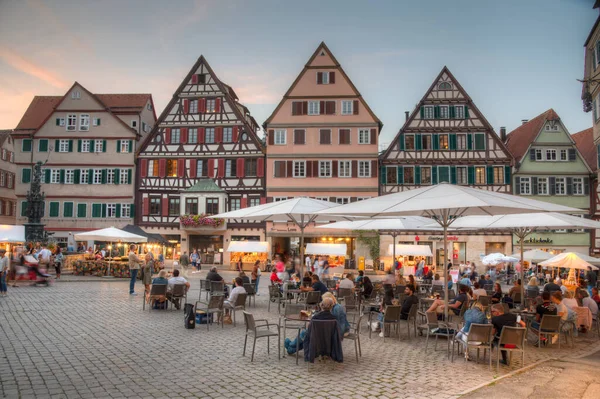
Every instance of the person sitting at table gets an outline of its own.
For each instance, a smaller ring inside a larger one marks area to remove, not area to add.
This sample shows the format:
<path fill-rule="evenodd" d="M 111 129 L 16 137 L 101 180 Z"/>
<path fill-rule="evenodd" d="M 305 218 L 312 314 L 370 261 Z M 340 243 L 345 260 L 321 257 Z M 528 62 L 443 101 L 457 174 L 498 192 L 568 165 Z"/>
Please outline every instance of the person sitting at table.
<path fill-rule="evenodd" d="M 406 294 L 406 298 L 405 298 L 401 308 L 401 320 L 407 320 L 411 309 L 412 305 L 418 305 L 419 301 L 418 297 L 415 294 L 415 287 L 411 284 L 407 284 L 405 288 L 404 293 Z"/>
<path fill-rule="evenodd" d="M 599 308 L 597 303 L 596 302 L 593 298 L 588 296 L 588 297 L 581 298 L 582 303 L 583 307 L 588 307 L 592 313 L 593 319 L 596 319 L 598 314 Z M 596 289 L 596 296 L 597 294 L 597 289 L 595 286 L 592 290 Z"/>
<path fill-rule="evenodd" d="M 453 284 L 453 282 L 451 274 L 448 271 L 446 279 L 448 290 L 452 290 L 454 282 Z"/>
<path fill-rule="evenodd" d="M 353 292 L 355 286 L 353 280 L 353 275 L 350 273 L 349 272 L 346 276 L 346 278 L 342 279 L 339 283 L 339 288 L 342 289 L 351 289 Z"/>
<path fill-rule="evenodd" d="M 600 305 L 600 296 L 598 290 L 599 289 L 595 287 L 593 288 L 592 289 L 592 295 L 591 299 L 593 299 L 599 307 Z"/>
<path fill-rule="evenodd" d="M 508 295 L 513 298 L 513 294 L 522 292 L 521 291 L 521 287 L 522 283 L 521 279 L 517 279 L 514 283 L 513 287 L 510 288 Z"/>
<path fill-rule="evenodd" d="M 161 270 L 158 274 L 158 276 L 152 279 L 152 285 L 166 285 L 168 284 L 168 280 L 166 277 L 167 273 L 166 270 Z M 166 301 L 166 296 L 159 296 L 161 297 L 155 299 L 153 304 L 152 304 L 155 309 L 160 308 L 158 307 L 163 308 L 162 304 Z"/>
<path fill-rule="evenodd" d="M 469 300 L 467 293 L 468 287 L 461 285 L 459 287 L 459 294 L 454 299 L 450 301 L 448 307 L 455 315 L 459 314 L 463 303 Z M 443 299 L 436 299 L 432 304 L 427 310 L 427 312 L 434 311 L 439 315 L 443 314 L 443 310 L 445 303 Z M 440 312 L 440 308 L 442 309 Z"/>
<path fill-rule="evenodd" d="M 584 279 L 579 279 L 578 283 L 578 287 L 576 289 L 576 298 L 584 298 L 589 296 L 589 293 L 587 289 L 587 284 Z M 580 301 L 580 306 L 582 305 Z"/>
<path fill-rule="evenodd" d="M 306 287 L 311 286 L 312 282 L 312 277 L 311 279 L 312 273 L 313 272 L 307 271 L 304 274 L 302 281 L 302 286 Z"/>
<path fill-rule="evenodd" d="M 487 280 L 486 275 L 481 275 L 481 276 L 478 281 L 480 286 L 480 287 L 484 287 L 485 283 L 486 285 Z"/>
<path fill-rule="evenodd" d="M 396 272 L 395 283 L 398 287 L 399 284 L 400 286 L 407 285 L 407 282 L 401 272 L 398 272 L 397 274 Z"/>
<path fill-rule="evenodd" d="M 526 327 L 526 323 L 522 320 L 517 323 L 517 315 L 513 313 L 504 313 L 504 307 L 500 304 L 495 304 L 491 306 L 490 312 L 492 316 L 491 321 L 493 327 L 494 341 L 497 347 L 499 341 L 500 335 L 504 326 L 515 327 L 515 326 L 522 327 Z M 501 351 L 502 360 L 499 362 L 507 366 L 507 355 L 506 351 Z"/>
<path fill-rule="evenodd" d="M 210 282 L 224 282 L 224 280 L 222 276 L 217 272 L 217 268 L 218 267 L 214 266 L 209 270 L 205 279 Z M 227 284 L 223 284 L 224 288 L 224 292 L 226 296 L 228 293 L 228 288 Z"/>
<path fill-rule="evenodd" d="M 485 289 L 481 288 L 480 283 L 481 282 L 475 282 L 474 285 L 473 295 L 473 299 L 477 300 L 479 296 L 487 296 L 487 293 Z"/>
<path fill-rule="evenodd" d="M 243 271 L 239 273 L 238 277 L 242 278 L 243 284 L 250 284 L 250 279 Z"/>
<path fill-rule="evenodd" d="M 225 316 L 223 322 L 227 324 L 231 324 L 232 322 L 230 315 L 230 310 L 234 307 L 237 300 L 239 294 L 245 294 L 246 292 L 243 286 L 243 281 L 241 277 L 236 277 L 234 281 L 235 287 L 231 291 L 228 297 L 224 302 Z"/>
<path fill-rule="evenodd" d="M 433 277 L 432 286 L 442 286 L 443 288 L 444 283 L 440 278 L 440 276 L 437 272 Z"/>
<path fill-rule="evenodd" d="M 531 287 L 532 291 L 534 289 L 539 292 L 539 284 L 538 280 L 536 276 L 532 276 L 529 280 L 527 285 L 526 288 L 527 289 L 529 290 Z"/>
<path fill-rule="evenodd" d="M 362 293 L 364 298 L 370 298 L 374 288 L 372 283 L 369 277 L 368 276 L 364 276 L 362 283 L 363 290 Z"/>
<path fill-rule="evenodd" d="M 492 303 L 500 303 L 502 299 L 503 295 L 502 289 L 500 283 L 495 283 L 494 286 L 494 288 L 491 300 Z"/>
<path fill-rule="evenodd" d="M 384 295 L 384 299 L 379 309 L 378 317 L 378 321 L 373 323 L 371 327 L 374 332 L 380 331 L 379 336 L 382 337 L 384 336 L 384 331 L 382 330 L 383 326 L 383 322 L 385 313 L 386 306 L 399 306 L 399 300 L 394 298 L 393 292 L 386 292 Z"/>
<path fill-rule="evenodd" d="M 553 282 L 548 282 L 544 287 L 543 291 L 551 293 L 556 291 L 560 291 L 562 292 L 560 285 L 557 283 L 561 282 L 560 278 L 557 277 L 555 281 Z"/>
<path fill-rule="evenodd" d="M 186 293 L 190 288 L 190 284 L 184 277 L 180 276 L 180 272 L 178 268 L 173 271 L 173 276 L 168 281 L 167 298 L 175 305 L 176 309 L 180 310 L 180 298 L 173 298 L 172 293 L 174 285 L 179 284 L 183 284 L 187 287 L 185 289 Z"/>
<path fill-rule="evenodd" d="M 329 291 L 325 284 L 323 284 L 320 280 L 318 275 L 317 274 L 313 274 L 311 278 L 312 280 L 312 286 L 310 287 L 301 287 L 300 290 L 303 291 L 319 291 L 321 295 L 321 299 L 323 294 L 329 292 Z"/>
<path fill-rule="evenodd" d="M 483 306 L 480 302 L 475 302 L 473 306 L 464 313 L 464 325 L 461 330 L 457 333 L 456 337 L 466 343 L 471 324 L 487 324 L 487 318 Z M 469 361 L 468 352 L 465 346 L 465 358 Z"/>
<path fill-rule="evenodd" d="M 564 295 L 562 302 L 567 308 L 572 309 L 579 306 L 577 299 L 574 298 L 574 293 L 569 291 L 567 291 L 566 295 Z"/>
<path fill-rule="evenodd" d="M 354 281 L 360 287 L 362 286 L 364 275 L 364 271 L 359 269 L 358 274 Z"/>
<path fill-rule="evenodd" d="M 565 321 L 568 319 L 569 315 L 569 311 L 567 307 L 563 302 L 563 297 L 561 292 L 560 291 L 556 291 L 551 294 L 551 299 L 552 303 L 556 306 L 557 311 L 557 315 L 561 316 L 561 320 Z"/>
<path fill-rule="evenodd" d="M 464 274 L 459 282 L 459 285 L 463 285 L 470 288 L 472 284 L 468 274 Z"/>
<path fill-rule="evenodd" d="M 411 273 L 408 278 L 408 283 L 413 285 L 415 288 L 415 292 L 418 292 L 419 290 L 419 286 L 416 281 L 414 276 Z"/>
<path fill-rule="evenodd" d="M 330 292 L 326 292 L 328 293 L 323 294 L 322 299 L 331 298 L 334 303 L 333 309 L 332 307 L 331 312 L 336 318 L 341 332 L 344 337 L 348 335 L 350 331 L 350 325 L 347 319 L 347 315 L 345 310 L 343 306 L 338 303 L 336 297 Z"/>
<path fill-rule="evenodd" d="M 279 277 L 277 270 L 277 269 L 274 268 L 271 273 L 270 278 L 270 280 L 272 284 L 277 284 L 281 285 L 283 282 Z"/>
<path fill-rule="evenodd" d="M 557 308 L 555 304 L 550 300 L 551 296 L 549 292 L 542 292 L 542 303 L 536 307 L 536 313 L 535 320 L 531 322 L 531 329 L 538 330 L 542 318 L 544 314 L 555 315 L 557 314 Z"/>

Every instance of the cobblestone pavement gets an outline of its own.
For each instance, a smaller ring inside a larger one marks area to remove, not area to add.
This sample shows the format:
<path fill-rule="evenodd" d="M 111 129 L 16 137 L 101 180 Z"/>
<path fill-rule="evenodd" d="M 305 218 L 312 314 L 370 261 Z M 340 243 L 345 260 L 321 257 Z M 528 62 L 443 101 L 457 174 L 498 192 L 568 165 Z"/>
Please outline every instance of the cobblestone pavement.
<path fill-rule="evenodd" d="M 73 277 L 68 281 L 60 281 L 49 287 L 9 287 L 9 296 L 0 300 L 0 395 L 10 398 L 43 397 L 91 398 L 102 397 L 201 397 L 222 398 L 247 397 L 274 398 L 300 397 L 325 398 L 390 398 L 394 397 L 435 398 L 455 397 L 470 388 L 493 379 L 498 374 L 484 365 L 459 359 L 454 364 L 447 360 L 444 340 L 434 353 L 432 344 L 425 353 L 425 339 L 421 337 L 407 339 L 404 331 L 403 340 L 387 339 L 385 343 L 376 335 L 369 339 L 365 323 L 362 338 L 362 357 L 359 364 L 355 363 L 353 342 L 344 342 L 345 363 L 317 363 L 308 370 L 305 364 L 296 365 L 294 357 L 285 357 L 278 361 L 275 343 L 271 342 L 271 353 L 267 354 L 266 342 L 258 340 L 254 363 L 250 363 L 249 355 L 242 357 L 244 327 L 239 316 L 237 326 L 214 327 L 207 331 L 205 325 L 197 325 L 193 331 L 183 328 L 183 311 L 142 311 L 142 297 L 128 295 L 128 281 L 88 278 L 80 280 Z M 562 350 L 527 347 L 526 365 L 545 358 L 583 355 L 600 345 L 596 337 L 579 336 L 573 349 L 563 345 Z M 262 289 L 255 306 L 248 309 L 258 318 L 266 318 L 273 322 L 279 320 L 276 307 L 267 312 L 267 298 L 266 279 L 263 275 Z M 198 296 L 199 274 L 191 276 L 192 286 L 189 298 L 194 301 Z M 500 375 L 520 367 L 517 361 L 509 368 L 501 368 Z M 222 272 L 229 279 L 234 274 Z M 137 289 L 140 293 L 143 287 L 138 282 Z"/>

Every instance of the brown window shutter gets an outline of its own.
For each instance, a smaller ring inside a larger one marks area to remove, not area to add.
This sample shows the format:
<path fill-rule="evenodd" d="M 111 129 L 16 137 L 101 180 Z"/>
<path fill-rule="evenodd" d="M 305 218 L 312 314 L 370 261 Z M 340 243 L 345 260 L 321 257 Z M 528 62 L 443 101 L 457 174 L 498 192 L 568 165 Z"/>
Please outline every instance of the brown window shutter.
<path fill-rule="evenodd" d="M 301 114 L 303 115 L 307 115 L 308 113 L 308 103 L 307 101 L 303 101 L 302 104 L 302 110 Z"/>
<path fill-rule="evenodd" d="M 325 101 L 320 101 L 320 113 L 321 115 L 325 114 Z"/>
<path fill-rule="evenodd" d="M 297 114 L 297 102 L 292 102 L 292 116 L 298 115 Z"/>
<path fill-rule="evenodd" d="M 300 130 L 294 130 L 294 144 L 305 144 L 305 132 L 306 131 L 298 129 Z"/>
<path fill-rule="evenodd" d="M 334 160 L 332 162 L 332 177 L 338 177 L 338 161 Z"/>
<path fill-rule="evenodd" d="M 359 113 L 359 102 L 358 100 L 354 100 L 353 103 L 353 113 L 354 115 L 358 115 Z"/>
<path fill-rule="evenodd" d="M 309 177 L 313 177 L 312 170 L 312 161 L 306 161 L 306 176 Z"/>
<path fill-rule="evenodd" d="M 377 142 L 377 130 L 373 128 L 370 131 L 370 144 L 376 144 Z"/>
<path fill-rule="evenodd" d="M 334 202 L 335 204 L 336 200 L 336 197 L 329 197 L 329 202 Z"/>
<path fill-rule="evenodd" d="M 352 203 L 357 201 L 357 197 L 351 197 L 350 200 L 351 204 Z"/>
<path fill-rule="evenodd" d="M 340 129 L 339 131 L 340 137 L 340 141 L 339 139 L 340 144 L 350 144 L 350 130 L 348 129 Z"/>
<path fill-rule="evenodd" d="M 266 199 L 266 203 L 272 203 L 273 201 L 273 197 L 267 197 Z"/>
<path fill-rule="evenodd" d="M 309 161 L 312 162 L 313 176 L 316 177 L 318 176 L 319 169 L 319 165 L 317 160 L 313 160 L 315 161 Z"/>
<path fill-rule="evenodd" d="M 274 145 L 274 131 L 273 129 L 269 129 L 268 132 L 268 145 Z"/>
<path fill-rule="evenodd" d="M 377 177 L 378 173 L 378 161 L 376 160 L 372 160 L 371 163 L 371 177 Z"/>
<path fill-rule="evenodd" d="M 327 129 L 321 129 L 320 132 L 320 144 L 331 144 L 331 130 Z"/>
<path fill-rule="evenodd" d="M 293 161 L 287 161 L 287 177 L 293 177 Z"/>
<path fill-rule="evenodd" d="M 322 72 L 317 72 L 317 84 L 322 84 L 323 82 Z"/>
<path fill-rule="evenodd" d="M 326 114 L 329 115 L 334 115 L 336 111 L 336 102 L 334 101 L 326 101 Z"/>
<path fill-rule="evenodd" d="M 329 72 L 329 82 L 330 84 L 334 84 L 335 82 L 335 72 Z"/>
<path fill-rule="evenodd" d="M 286 175 L 286 162 L 284 161 L 279 161 L 279 176 L 281 177 L 285 177 Z"/>
<path fill-rule="evenodd" d="M 353 178 L 356 178 L 358 175 L 358 163 L 356 160 L 352 160 L 354 161 L 351 161 L 352 175 Z"/>

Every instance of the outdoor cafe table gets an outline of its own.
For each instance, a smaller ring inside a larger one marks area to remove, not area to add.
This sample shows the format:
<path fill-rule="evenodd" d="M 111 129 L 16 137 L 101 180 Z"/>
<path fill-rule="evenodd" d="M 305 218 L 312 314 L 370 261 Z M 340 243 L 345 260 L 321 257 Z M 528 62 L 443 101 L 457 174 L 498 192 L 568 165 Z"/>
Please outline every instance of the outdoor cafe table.
<path fill-rule="evenodd" d="M 297 328 L 298 332 L 296 340 L 296 364 L 298 364 L 298 357 L 301 329 L 306 328 L 306 324 L 310 322 L 311 317 L 300 314 L 293 314 L 289 315 L 282 316 L 283 320 L 284 336 L 288 321 L 298 323 Z M 285 342 L 285 335 L 284 339 Z M 287 351 L 283 352 L 286 353 Z M 304 326 L 301 325 L 304 324 Z"/>

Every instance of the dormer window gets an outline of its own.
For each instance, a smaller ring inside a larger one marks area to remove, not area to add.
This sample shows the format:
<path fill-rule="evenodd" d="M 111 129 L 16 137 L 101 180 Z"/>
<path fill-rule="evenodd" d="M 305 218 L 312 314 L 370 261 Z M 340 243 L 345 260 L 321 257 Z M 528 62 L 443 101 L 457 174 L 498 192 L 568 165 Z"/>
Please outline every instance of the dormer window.
<path fill-rule="evenodd" d="M 80 96 L 80 91 L 77 90 L 72 92 L 72 99 L 80 99 L 81 95 Z"/>
<path fill-rule="evenodd" d="M 450 83 L 446 82 L 443 82 L 439 84 L 438 87 L 439 90 L 452 90 L 452 87 Z"/>
<path fill-rule="evenodd" d="M 317 72 L 317 84 L 334 84 L 335 82 L 335 72 Z"/>
<path fill-rule="evenodd" d="M 555 132 L 558 131 L 558 127 L 559 127 L 557 122 L 555 121 L 551 121 L 546 124 L 545 129 L 547 131 L 551 131 Z"/>

